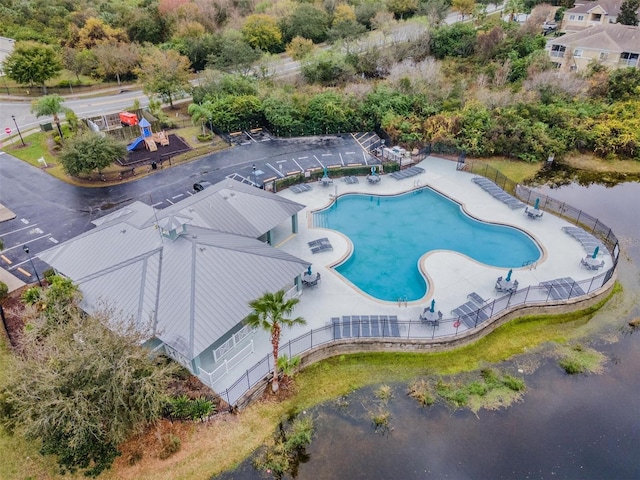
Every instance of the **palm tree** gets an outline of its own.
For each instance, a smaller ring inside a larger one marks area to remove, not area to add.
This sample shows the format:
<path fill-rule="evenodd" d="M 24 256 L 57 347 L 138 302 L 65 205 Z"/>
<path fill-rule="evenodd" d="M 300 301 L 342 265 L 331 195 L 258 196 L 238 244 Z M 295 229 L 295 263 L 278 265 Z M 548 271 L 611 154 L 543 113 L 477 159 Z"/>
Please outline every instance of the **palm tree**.
<path fill-rule="evenodd" d="M 280 290 L 274 293 L 266 293 L 261 297 L 250 302 L 249 305 L 254 311 L 247 317 L 247 324 L 255 328 L 260 327 L 265 330 L 270 331 L 273 350 L 273 370 L 272 391 L 277 392 L 279 387 L 278 378 L 278 353 L 281 334 L 282 326 L 290 327 L 296 325 L 305 325 L 306 321 L 301 316 L 293 319 L 284 317 L 290 315 L 295 307 L 299 302 L 298 298 L 285 299 L 285 290 Z"/>
<path fill-rule="evenodd" d="M 200 121 L 202 125 L 203 135 L 205 134 L 205 123 L 208 119 L 210 126 L 210 128 L 213 134 L 213 129 L 212 122 L 214 105 L 211 101 L 207 100 L 201 104 L 192 103 L 188 108 L 188 112 L 192 117 L 192 121 L 194 124 Z"/>
<path fill-rule="evenodd" d="M 61 140 L 63 136 L 60 124 L 59 114 L 66 112 L 66 108 L 61 105 L 65 100 L 61 96 L 53 94 L 55 95 L 46 95 L 38 99 L 33 101 L 31 111 L 38 117 L 51 115 L 57 127 Z"/>

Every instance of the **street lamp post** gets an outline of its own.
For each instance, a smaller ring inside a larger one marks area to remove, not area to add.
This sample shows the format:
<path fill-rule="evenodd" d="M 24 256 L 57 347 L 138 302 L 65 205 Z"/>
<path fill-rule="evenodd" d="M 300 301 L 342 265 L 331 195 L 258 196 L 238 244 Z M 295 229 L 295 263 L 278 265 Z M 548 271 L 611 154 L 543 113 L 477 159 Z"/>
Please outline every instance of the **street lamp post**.
<path fill-rule="evenodd" d="M 252 166 L 253 172 L 254 184 L 257 185 L 256 168 L 255 162 Z"/>
<path fill-rule="evenodd" d="M 26 146 L 23 138 L 20 131 L 16 120 L 15 115 L 11 115 L 13 121 L 16 127 L 16 129 L 19 135 L 22 145 L 22 146 Z"/>
<path fill-rule="evenodd" d="M 382 163 L 384 163 L 384 155 L 385 143 L 386 143 L 385 139 L 383 139 L 381 140 L 382 144 Z"/>
<path fill-rule="evenodd" d="M 27 255 L 31 264 L 33 270 L 39 283 L 40 287 L 42 287 L 42 285 L 41 281 L 31 257 L 29 254 L 29 248 L 27 245 L 23 245 L 23 250 Z"/>

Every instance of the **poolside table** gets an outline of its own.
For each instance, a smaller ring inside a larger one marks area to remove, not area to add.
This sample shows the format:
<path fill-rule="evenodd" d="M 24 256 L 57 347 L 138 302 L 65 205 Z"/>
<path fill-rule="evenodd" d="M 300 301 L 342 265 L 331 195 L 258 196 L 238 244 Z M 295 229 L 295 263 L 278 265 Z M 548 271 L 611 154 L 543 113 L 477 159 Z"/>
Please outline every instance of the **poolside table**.
<path fill-rule="evenodd" d="M 597 270 L 602 267 L 604 266 L 604 261 L 597 258 L 593 258 L 592 255 L 588 255 L 583 259 L 581 263 L 587 267 L 589 269 L 593 270 Z"/>
<path fill-rule="evenodd" d="M 498 279 L 496 282 L 495 286 L 495 290 L 502 292 L 509 292 L 514 293 L 517 289 L 517 281 L 515 280 L 511 280 L 507 281 L 504 279 Z"/>
<path fill-rule="evenodd" d="M 440 312 L 436 311 L 431 312 L 430 308 L 426 308 L 424 312 L 420 316 L 420 320 L 423 322 L 433 326 L 439 326 L 439 321 L 441 317 Z"/>
<path fill-rule="evenodd" d="M 379 175 L 369 175 L 368 174 L 367 179 L 370 184 L 375 184 L 380 182 L 381 178 Z"/>
<path fill-rule="evenodd" d="M 534 219 L 538 219 L 542 217 L 543 215 L 543 211 L 538 209 L 526 207 L 525 212 L 528 216 L 530 218 Z"/>

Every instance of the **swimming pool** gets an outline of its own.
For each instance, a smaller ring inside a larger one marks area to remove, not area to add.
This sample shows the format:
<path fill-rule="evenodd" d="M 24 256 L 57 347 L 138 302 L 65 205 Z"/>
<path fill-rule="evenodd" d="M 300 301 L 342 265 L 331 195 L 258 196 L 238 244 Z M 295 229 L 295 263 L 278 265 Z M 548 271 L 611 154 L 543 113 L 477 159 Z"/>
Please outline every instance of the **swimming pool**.
<path fill-rule="evenodd" d="M 360 194 L 348 194 L 340 197 L 326 209 L 313 213 L 314 226 L 336 230 L 349 237 L 353 244 L 353 250 L 350 258 L 333 268 L 364 292 L 378 299 L 392 301 L 402 298 L 408 301 L 418 300 L 426 294 L 428 286 L 418 267 L 418 261 L 425 253 L 435 250 L 449 250 L 456 251 L 484 264 L 504 268 L 517 268 L 540 259 L 540 249 L 530 236 L 515 228 L 478 221 L 466 215 L 459 204 L 427 187 L 395 196 L 376 196 Z"/>

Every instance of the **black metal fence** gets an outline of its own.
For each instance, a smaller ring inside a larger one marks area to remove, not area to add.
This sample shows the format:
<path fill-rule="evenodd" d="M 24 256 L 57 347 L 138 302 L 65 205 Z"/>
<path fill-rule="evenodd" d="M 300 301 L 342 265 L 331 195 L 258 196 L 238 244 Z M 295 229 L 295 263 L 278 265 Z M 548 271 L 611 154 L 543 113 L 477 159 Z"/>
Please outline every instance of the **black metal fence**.
<path fill-rule="evenodd" d="M 617 257 L 612 267 L 607 271 L 588 279 L 568 285 L 561 292 L 549 286 L 530 286 L 487 302 L 485 305 L 468 314 L 462 319 L 456 316 L 450 316 L 439 321 L 438 325 L 424 323 L 418 319 L 402 320 L 397 321 L 399 335 L 392 335 L 393 329 L 388 325 L 389 320 L 381 320 L 380 331 L 381 335 L 377 337 L 361 336 L 363 330 L 361 321 L 351 321 L 352 331 L 359 333 L 346 337 L 341 334 L 337 336 L 334 325 L 329 324 L 310 331 L 280 346 L 280 352 L 291 358 L 316 347 L 334 342 L 348 340 L 357 340 L 364 338 L 383 339 L 387 342 L 405 340 L 433 340 L 454 339 L 463 333 L 484 328 L 504 312 L 515 307 L 526 305 L 530 306 L 541 305 L 577 298 L 591 293 L 601 288 L 612 277 L 617 261 Z M 271 374 L 273 366 L 272 355 L 268 354 L 249 369 L 227 389 L 217 393 L 231 405 L 235 405 L 249 390 Z M 209 377 L 204 371 L 200 376 L 201 380 L 213 388 L 218 379 Z"/>

